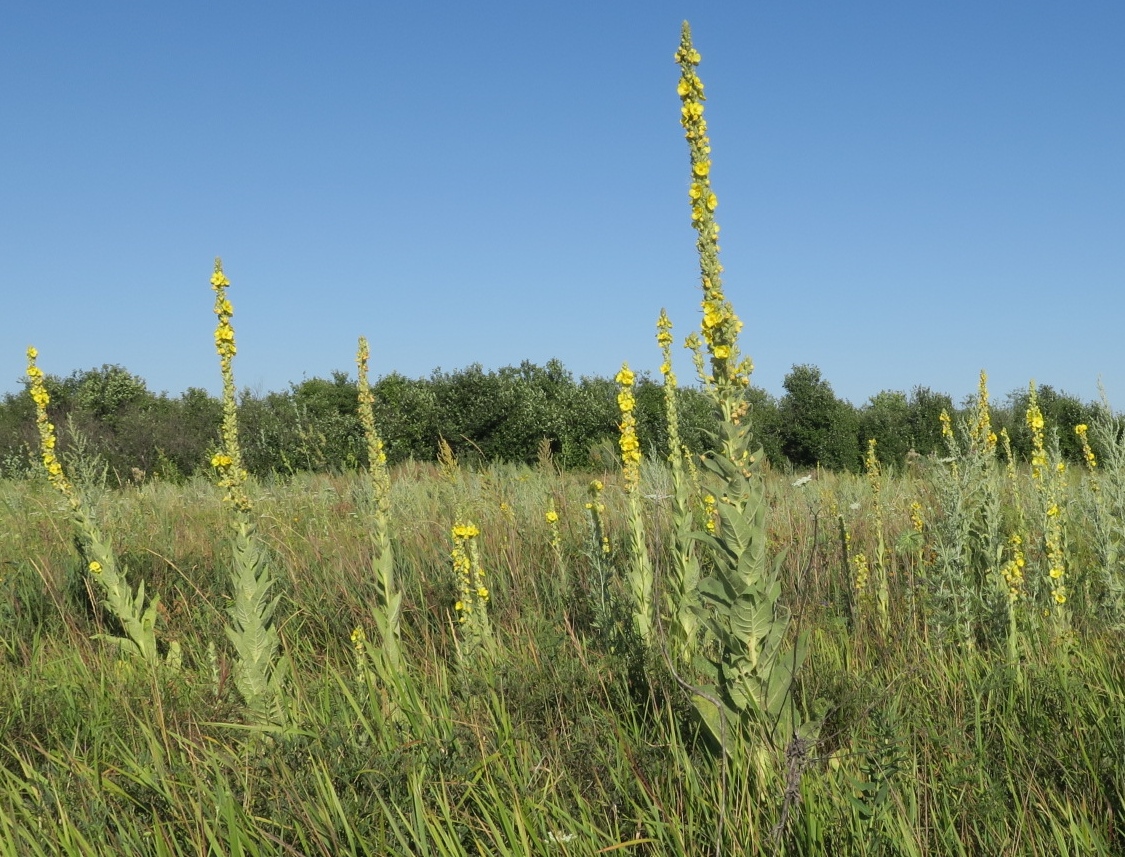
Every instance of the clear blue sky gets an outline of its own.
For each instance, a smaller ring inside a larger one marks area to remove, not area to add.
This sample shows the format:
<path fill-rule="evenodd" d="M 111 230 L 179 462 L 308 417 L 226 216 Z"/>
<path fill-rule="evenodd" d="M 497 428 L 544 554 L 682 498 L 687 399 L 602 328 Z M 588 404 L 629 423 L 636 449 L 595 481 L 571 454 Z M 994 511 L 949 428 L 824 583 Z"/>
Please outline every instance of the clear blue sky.
<path fill-rule="evenodd" d="M 756 362 L 755 382 L 777 395 L 792 364 L 816 363 L 839 394 L 859 405 L 878 391 L 924 385 L 962 398 L 985 367 L 999 396 L 1034 379 L 1091 399 L 1101 378 L 1118 410 L 1125 404 L 1125 3 L 1113 2 L 564 2 L 260 2 L 103 2 L 6 3 L 1 13 L 0 164 L 1 391 L 19 389 L 27 344 L 37 345 L 43 370 L 63 375 L 108 363 L 124 365 L 158 391 L 219 387 L 209 275 L 219 254 L 232 281 L 238 384 L 264 392 L 339 369 L 353 373 L 356 338 L 370 337 L 373 375 L 560 360 L 577 375 L 611 376 L 625 359 L 636 369 L 657 369 L 654 321 L 667 306 L 679 341 L 698 323 L 698 277 L 687 201 L 688 157 L 680 126 L 674 55 L 682 19 L 690 19 L 703 62 L 728 295 L 746 322 L 743 345 Z"/>

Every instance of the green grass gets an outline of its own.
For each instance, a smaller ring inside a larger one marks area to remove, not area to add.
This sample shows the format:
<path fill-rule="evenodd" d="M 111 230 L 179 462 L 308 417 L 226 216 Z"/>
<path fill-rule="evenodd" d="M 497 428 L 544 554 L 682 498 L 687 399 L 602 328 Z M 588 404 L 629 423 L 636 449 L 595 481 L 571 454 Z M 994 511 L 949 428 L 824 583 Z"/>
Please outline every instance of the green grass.
<path fill-rule="evenodd" d="M 370 543 L 362 515 L 362 476 L 310 476 L 256 487 L 261 534 L 272 553 L 283 596 L 276 615 L 284 652 L 293 660 L 293 731 L 278 735 L 251 725 L 233 688 L 223 634 L 228 527 L 217 491 L 203 483 L 144 485 L 100 496 L 95 511 L 134 579 L 163 594 L 161 638 L 183 644 L 184 668 L 155 670 L 92 639 L 110 620 L 91 606 L 55 493 L 37 481 L 0 483 L 0 547 L 4 571 L 0 620 L 0 854 L 821 854 L 1110 854 L 1125 851 L 1116 830 L 1125 784 L 1125 652 L 1119 635 L 1093 613 L 1075 613 L 1073 638 L 1059 641 L 1046 627 L 1023 632 L 1018 663 L 1010 664 L 1005 645 L 984 635 L 972 647 L 935 640 L 923 585 L 908 588 L 908 557 L 892 556 L 889 634 L 853 605 L 831 509 L 844 513 L 855 545 L 873 543 L 864 478 L 826 475 L 799 490 L 781 476 L 767 478 L 771 545 L 787 547 L 784 599 L 811 643 L 794 695 L 808 711 L 818 698 L 828 705 L 820 741 L 803 756 L 764 772 L 735 758 L 724 766 L 697 729 L 690 700 L 656 656 L 644 656 L 623 631 L 593 621 L 595 575 L 586 546 L 586 476 L 515 466 L 463 472 L 455 485 L 428 466 L 409 465 L 395 471 L 391 524 L 404 599 L 403 648 L 408 671 L 394 687 L 401 716 L 389 716 L 378 681 L 358 678 L 349 634 L 358 624 L 371 628 Z M 455 586 L 447 555 L 453 503 L 479 524 L 499 656 L 480 667 L 458 663 L 451 623 Z M 883 480 L 887 542 L 909 528 L 909 504 L 928 484 L 902 476 Z M 627 560 L 625 498 L 609 474 L 605 496 L 618 592 Z M 647 500 L 655 567 L 666 567 L 667 500 Z M 559 576 L 544 515 L 550 498 L 558 509 L 569 578 Z M 642 491 L 660 498 L 665 473 L 647 464 Z M 1073 528 L 1070 552 L 1083 557 L 1082 529 Z"/>

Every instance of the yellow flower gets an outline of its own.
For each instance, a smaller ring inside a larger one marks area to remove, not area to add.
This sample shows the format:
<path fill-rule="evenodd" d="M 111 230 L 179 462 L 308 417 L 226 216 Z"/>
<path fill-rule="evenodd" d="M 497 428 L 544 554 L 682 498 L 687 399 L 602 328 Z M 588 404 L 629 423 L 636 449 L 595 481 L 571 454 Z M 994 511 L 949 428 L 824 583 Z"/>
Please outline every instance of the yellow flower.
<path fill-rule="evenodd" d="M 102 570 L 101 564 L 97 561 L 91 561 L 89 564 L 89 571 L 95 574 L 100 574 Z"/>
<path fill-rule="evenodd" d="M 922 515 L 922 505 L 916 501 L 911 504 L 911 521 L 914 528 L 919 533 L 923 532 L 924 526 L 924 521 Z"/>
<path fill-rule="evenodd" d="M 946 409 L 943 409 L 939 417 L 941 424 L 942 435 L 949 439 L 953 439 L 954 435 L 951 423 L 951 419 Z"/>
<path fill-rule="evenodd" d="M 557 523 L 559 519 L 559 515 L 556 511 L 552 509 L 545 513 L 545 518 L 547 522 L 552 524 Z"/>

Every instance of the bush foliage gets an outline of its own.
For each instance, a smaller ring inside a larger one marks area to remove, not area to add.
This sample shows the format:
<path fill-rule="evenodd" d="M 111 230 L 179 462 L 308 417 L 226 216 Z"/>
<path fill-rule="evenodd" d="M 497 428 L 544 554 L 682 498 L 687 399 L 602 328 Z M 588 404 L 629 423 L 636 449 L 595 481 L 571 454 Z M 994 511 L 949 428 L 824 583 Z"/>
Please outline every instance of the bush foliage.
<path fill-rule="evenodd" d="M 612 378 L 575 377 L 556 359 L 542 366 L 526 361 L 519 366 L 488 370 L 479 365 L 414 379 L 393 372 L 373 384 L 376 418 L 384 433 L 390 463 L 436 460 L 439 439 L 445 439 L 462 462 L 534 463 L 548 446 L 554 463 L 566 469 L 614 467 L 617 432 L 616 386 Z M 87 458 L 87 469 L 103 469 L 111 485 L 152 476 L 177 481 L 206 470 L 217 443 L 222 404 L 205 390 L 193 387 L 178 396 L 152 392 L 143 379 L 120 366 L 108 365 L 63 376 L 45 376 L 62 452 Z M 939 416 L 944 409 L 956 419 L 959 413 L 950 396 L 919 385 L 909 393 L 885 389 L 859 407 L 838 397 L 817 366 L 799 364 L 784 378 L 784 395 L 777 399 L 759 387 L 750 389 L 751 420 L 770 463 L 777 468 L 859 471 L 868 439 L 875 438 L 881 464 L 901 469 L 911 452 L 926 456 L 943 448 Z M 352 377 L 339 370 L 327 378 L 311 378 L 260 396 L 244 390 L 239 401 L 247 467 L 257 476 L 346 471 L 367 464 Z M 34 408 L 26 390 L 0 398 L 0 475 L 26 474 L 35 442 Z M 1037 392 L 1048 430 L 1056 433 L 1063 458 L 1080 462 L 1082 454 L 1073 426 L 1092 422 L 1105 407 L 1043 385 Z M 662 386 L 642 375 L 636 384 L 638 435 L 646 456 L 666 457 L 668 443 Z M 716 424 L 709 403 L 697 388 L 678 389 L 681 442 L 696 454 L 708 449 Z M 1032 441 L 1022 417 L 1027 408 L 1028 390 L 1015 390 L 995 412 L 997 429 L 1006 427 L 1017 455 L 1027 459 Z"/>

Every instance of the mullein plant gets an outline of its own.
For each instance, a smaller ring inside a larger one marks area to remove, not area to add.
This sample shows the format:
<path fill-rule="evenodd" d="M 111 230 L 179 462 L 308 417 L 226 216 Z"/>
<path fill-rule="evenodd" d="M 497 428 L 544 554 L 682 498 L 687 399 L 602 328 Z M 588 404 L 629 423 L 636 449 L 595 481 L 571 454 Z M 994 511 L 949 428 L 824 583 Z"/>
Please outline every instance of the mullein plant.
<path fill-rule="evenodd" d="M 57 435 L 48 415 L 50 397 L 45 385 L 44 374 L 37 364 L 38 351 L 30 346 L 27 350 L 29 390 L 35 405 L 41 459 L 50 483 L 67 501 L 81 556 L 91 579 L 102 596 L 102 604 L 119 622 L 126 636 L 97 635 L 99 639 L 113 643 L 123 652 L 140 658 L 153 665 L 161 663 L 156 637 L 156 626 L 160 603 L 158 594 L 146 599 L 144 581 L 140 582 L 134 592 L 127 579 L 127 569 L 119 566 L 111 543 L 101 532 L 75 487 L 68 479 L 56 454 Z M 181 656 L 179 644 L 173 641 L 170 645 L 164 663 L 179 667 Z"/>
<path fill-rule="evenodd" d="M 619 387 L 617 401 L 621 417 L 619 443 L 622 462 L 622 479 L 628 502 L 630 564 L 626 581 L 633 609 L 633 628 L 643 647 L 651 644 L 654 624 L 653 581 L 653 570 L 646 544 L 643 512 L 640 495 L 640 474 L 641 454 L 635 415 L 635 376 L 626 363 L 615 377 Z"/>
<path fill-rule="evenodd" d="M 225 631 L 238 657 L 234 670 L 235 684 L 251 715 L 259 724 L 283 727 L 288 721 L 285 704 L 285 684 L 289 664 L 280 654 L 280 639 L 272 619 L 280 596 L 272 595 L 276 585 L 270 566 L 268 553 L 256 531 L 252 503 L 246 489 L 248 475 L 243 465 L 238 435 L 236 392 L 232 364 L 237 351 L 232 323 L 233 307 L 225 293 L 230 284 L 222 269 L 221 260 L 216 259 L 211 285 L 216 294 L 214 312 L 218 318 L 215 339 L 223 384 L 223 415 L 221 429 L 221 448 L 210 461 L 217 473 L 219 486 L 226 491 L 224 500 L 233 513 L 232 559 L 230 574 L 233 593 L 228 613 L 231 621 Z"/>
<path fill-rule="evenodd" d="M 877 440 L 871 437 L 868 443 L 868 449 L 864 459 L 866 476 L 871 490 L 873 515 L 873 520 L 876 531 L 876 547 L 874 559 L 875 580 L 874 593 L 878 627 L 885 636 L 889 630 L 889 584 L 885 545 L 882 497 L 882 478 L 880 466 L 876 452 Z"/>
<path fill-rule="evenodd" d="M 1096 602 L 1103 615 L 1116 629 L 1125 628 L 1125 440 L 1109 406 L 1105 403 L 1089 426 L 1079 425 L 1075 430 L 1081 442 L 1088 473 L 1083 489 L 1088 518 L 1091 522 L 1097 556 L 1096 566 L 1101 579 L 1101 585 Z M 1100 462 L 1092 447 L 1091 438 L 1101 453 Z"/>
<path fill-rule="evenodd" d="M 451 553 L 452 566 L 456 578 L 458 597 L 455 607 L 456 620 L 459 637 L 459 651 L 462 662 L 471 663 L 488 657 L 491 653 L 492 635 L 488 612 L 490 593 L 485 584 L 485 574 L 480 560 L 477 539 L 480 534 L 479 528 L 471 522 L 457 522 L 452 529 L 453 547 Z"/>
<path fill-rule="evenodd" d="M 662 353 L 661 372 L 662 376 L 668 437 L 668 455 L 672 484 L 672 557 L 661 599 L 669 654 L 673 663 L 689 667 L 695 656 L 700 626 L 698 611 L 698 586 L 700 578 L 700 568 L 692 534 L 694 530 L 693 511 L 695 492 L 692 475 L 684 472 L 685 453 L 681 448 L 677 402 L 677 379 L 672 366 L 672 323 L 663 308 L 657 322 L 657 341 Z M 710 504 L 705 504 L 707 525 L 714 532 L 714 496 L 707 494 Z"/>
<path fill-rule="evenodd" d="M 587 491 L 588 498 L 585 506 L 588 523 L 587 556 L 596 574 L 597 598 L 593 601 L 594 624 L 604 636 L 611 632 L 613 618 L 613 608 L 609 587 L 612 569 L 610 560 L 611 548 L 604 521 L 606 508 L 602 498 L 605 483 L 596 479 L 589 483 Z"/>
<path fill-rule="evenodd" d="M 697 532 L 696 541 L 705 556 L 700 563 L 712 571 L 699 581 L 699 617 L 710 639 L 697 662 L 705 679 L 692 699 L 705 726 L 725 753 L 744 747 L 754 753 L 761 771 L 779 747 L 812 737 L 812 723 L 799 730 L 796 709 L 791 698 L 792 678 L 804 659 L 806 636 L 802 633 L 787 647 L 791 615 L 781 603 L 780 565 L 767 557 L 766 505 L 761 467 L 762 451 L 753 441 L 748 423 L 746 395 L 752 363 L 738 351 L 738 334 L 743 325 L 723 291 L 718 239 L 719 229 L 714 216 L 718 201 L 711 185 L 711 147 L 704 115 L 704 87 L 696 71 L 701 58 L 692 43 L 690 26 L 685 22 L 675 59 L 681 70 L 677 91 L 681 99 L 681 123 L 689 146 L 691 179 L 688 191 L 692 224 L 696 232 L 702 291 L 702 337 L 693 334 L 688 341 L 700 379 L 719 417 L 716 451 L 702 460 L 715 486 L 718 523 L 715 533 Z"/>
<path fill-rule="evenodd" d="M 554 500 L 550 499 L 544 517 L 549 529 L 549 546 L 555 561 L 561 591 L 565 593 L 569 592 L 570 583 L 568 566 L 562 550 L 562 537 L 560 527 L 560 517 L 554 506 Z"/>
<path fill-rule="evenodd" d="M 360 336 L 357 354 L 357 386 L 359 418 L 364 431 L 368 451 L 371 510 L 372 571 L 376 589 L 376 600 L 373 606 L 373 618 L 379 634 L 381 667 L 380 674 L 385 682 L 402 673 L 401 636 L 400 624 L 402 603 L 402 594 L 397 585 L 394 572 L 394 553 L 389 530 L 391 484 L 384 442 L 376 428 L 373 411 L 374 399 L 368 380 L 369 347 L 366 338 Z"/>
<path fill-rule="evenodd" d="M 1027 562 L 1024 550 L 1026 527 L 1020 496 L 1019 475 L 1017 471 L 1010 437 L 1006 428 L 1002 428 L 999 434 L 1005 457 L 1005 482 L 1009 508 L 1013 509 L 1014 521 L 1008 528 L 1007 543 L 1004 553 L 1004 561 L 1000 568 L 1001 584 L 1006 597 L 1008 628 L 1008 662 L 1017 666 L 1019 659 L 1019 639 L 1020 605 L 1026 601 L 1026 570 Z"/>
<path fill-rule="evenodd" d="M 1043 555 L 1046 572 L 1038 587 L 1047 591 L 1043 616 L 1053 618 L 1056 631 L 1064 637 L 1069 631 L 1070 625 L 1069 591 L 1067 583 L 1066 538 L 1067 506 L 1066 502 L 1067 484 L 1066 467 L 1058 448 L 1057 437 L 1052 437 L 1050 445 L 1046 442 L 1044 418 L 1038 404 L 1036 385 L 1032 381 L 1029 386 L 1029 400 L 1025 418 L 1032 438 L 1031 473 L 1039 498 L 1043 537 Z"/>
<path fill-rule="evenodd" d="M 929 578 L 931 607 L 930 618 L 939 636 L 970 648 L 975 648 L 978 630 L 995 630 L 1000 615 L 1006 610 L 1002 566 L 1006 545 L 1003 529 L 1001 493 L 996 464 L 997 434 L 992 430 L 986 372 L 981 371 L 976 401 L 967 418 L 959 422 L 956 432 L 950 414 L 943 410 L 940 416 L 943 437 L 949 454 L 935 471 L 934 482 L 939 513 L 931 530 L 934 539 L 935 573 Z"/>

